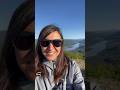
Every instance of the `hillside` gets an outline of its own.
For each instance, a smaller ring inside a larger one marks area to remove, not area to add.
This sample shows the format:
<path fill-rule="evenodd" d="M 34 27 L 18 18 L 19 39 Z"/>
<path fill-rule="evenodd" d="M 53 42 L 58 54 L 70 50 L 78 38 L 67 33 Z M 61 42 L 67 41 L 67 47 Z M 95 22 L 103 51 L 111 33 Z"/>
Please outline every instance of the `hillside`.
<path fill-rule="evenodd" d="M 119 59 L 120 57 L 119 53 L 120 55 L 120 31 L 115 32 L 113 31 L 109 32 L 111 31 L 108 32 L 103 31 L 99 32 L 88 32 L 88 35 L 86 32 L 86 57 L 90 59 L 91 60 L 93 59 L 91 58 L 98 57 L 101 59 L 99 61 L 98 58 L 96 63 L 100 61 L 101 62 L 103 61 L 108 63 L 110 60 L 111 64 L 113 62 L 117 62 L 114 60 L 116 60 L 120 61 Z M 94 59 L 93 61 L 95 61 Z"/>
<path fill-rule="evenodd" d="M 85 49 L 86 53 L 86 75 L 90 77 L 103 78 L 110 78 L 118 80 L 120 80 L 120 51 L 120 32 L 118 29 L 117 31 L 111 30 L 108 31 L 104 30 L 106 31 L 94 32 L 87 32 L 86 35 L 86 51 Z"/>
<path fill-rule="evenodd" d="M 84 53 L 85 51 L 85 40 L 83 39 L 65 39 L 64 42 L 64 50 L 67 51 L 77 52 L 81 52 Z"/>

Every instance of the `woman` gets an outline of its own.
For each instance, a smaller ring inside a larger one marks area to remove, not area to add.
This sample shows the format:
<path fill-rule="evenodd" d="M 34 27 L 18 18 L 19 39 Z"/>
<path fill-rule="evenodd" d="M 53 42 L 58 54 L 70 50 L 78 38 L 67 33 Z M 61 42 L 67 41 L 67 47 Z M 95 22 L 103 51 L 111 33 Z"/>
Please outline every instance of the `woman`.
<path fill-rule="evenodd" d="M 67 57 L 64 55 L 63 46 L 64 41 L 63 36 L 60 30 L 60 28 L 54 25 L 49 25 L 45 27 L 44 27 L 41 32 L 39 36 L 36 48 L 36 56 L 35 60 L 38 61 L 37 66 L 38 66 L 36 76 L 37 74 L 35 81 L 35 89 L 38 90 L 85 90 L 84 80 L 83 78 L 80 70 L 79 67 L 76 62 L 71 60 Z"/>
<path fill-rule="evenodd" d="M 34 0 L 26 0 L 26 1 L 22 3 L 23 4 L 19 6 L 14 13 L 10 21 L 8 29 L 6 36 L 6 37 L 3 49 L 2 56 L 0 64 L 0 90 L 27 90 L 25 89 L 33 90 L 34 88 L 35 71 L 35 67 L 34 50 L 34 42 L 35 44 L 34 35 L 34 22 L 35 18 L 34 9 Z"/>

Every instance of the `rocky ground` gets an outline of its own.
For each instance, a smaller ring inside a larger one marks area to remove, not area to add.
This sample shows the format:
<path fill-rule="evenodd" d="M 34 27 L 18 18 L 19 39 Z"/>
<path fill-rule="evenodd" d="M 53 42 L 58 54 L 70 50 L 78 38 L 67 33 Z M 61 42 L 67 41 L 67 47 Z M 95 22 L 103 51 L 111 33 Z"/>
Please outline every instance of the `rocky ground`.
<path fill-rule="evenodd" d="M 76 60 L 77 62 L 80 66 L 80 68 L 84 77 L 85 77 L 85 60 Z"/>

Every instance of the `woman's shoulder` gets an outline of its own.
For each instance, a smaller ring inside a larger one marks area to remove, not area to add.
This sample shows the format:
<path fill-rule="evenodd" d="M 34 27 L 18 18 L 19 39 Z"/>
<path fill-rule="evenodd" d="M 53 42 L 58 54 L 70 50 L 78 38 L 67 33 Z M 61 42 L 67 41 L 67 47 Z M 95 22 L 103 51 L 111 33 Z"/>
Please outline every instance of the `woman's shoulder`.
<path fill-rule="evenodd" d="M 69 64 L 71 67 L 78 66 L 79 68 L 78 62 L 77 64 L 76 60 L 72 59 L 69 59 Z"/>
<path fill-rule="evenodd" d="M 68 64 L 69 68 L 74 69 L 78 68 L 79 69 L 80 69 L 80 65 L 75 61 L 77 60 L 71 59 L 68 57 L 67 56 Z"/>
<path fill-rule="evenodd" d="M 82 72 L 81 71 L 80 66 L 77 62 L 76 60 L 70 59 L 69 60 L 68 73 L 68 80 L 69 78 L 70 82 L 73 82 L 73 80 L 76 82 L 78 82 L 82 80 L 83 80 Z"/>

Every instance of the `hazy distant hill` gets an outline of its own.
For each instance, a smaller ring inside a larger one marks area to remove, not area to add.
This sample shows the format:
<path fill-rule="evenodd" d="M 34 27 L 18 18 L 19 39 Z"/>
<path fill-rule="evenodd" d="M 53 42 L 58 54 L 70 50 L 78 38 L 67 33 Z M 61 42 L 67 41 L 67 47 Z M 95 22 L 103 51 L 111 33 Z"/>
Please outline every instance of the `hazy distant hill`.
<path fill-rule="evenodd" d="M 85 40 L 83 39 L 65 39 L 64 42 L 64 50 L 66 51 L 79 52 L 77 51 L 81 52 L 85 52 Z"/>
<path fill-rule="evenodd" d="M 115 31 L 113 30 L 108 30 L 110 31 L 106 30 L 108 31 L 104 30 L 106 31 L 92 32 L 87 32 L 86 35 L 86 53 L 87 59 L 88 57 L 90 61 L 96 63 L 102 62 L 104 63 L 115 64 L 113 65 L 118 64 L 120 63 L 120 30 Z"/>

